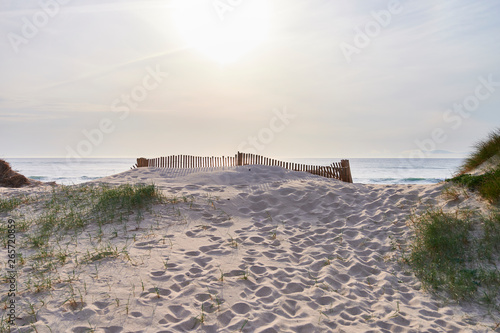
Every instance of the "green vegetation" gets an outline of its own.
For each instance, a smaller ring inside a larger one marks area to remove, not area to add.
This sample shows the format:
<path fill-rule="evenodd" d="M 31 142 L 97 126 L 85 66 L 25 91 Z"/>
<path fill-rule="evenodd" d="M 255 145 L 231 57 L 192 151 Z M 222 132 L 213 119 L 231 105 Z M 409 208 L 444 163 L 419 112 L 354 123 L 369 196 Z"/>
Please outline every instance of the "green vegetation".
<path fill-rule="evenodd" d="M 57 186 L 50 192 L 34 196 L 21 195 L 0 200 L 0 215 L 9 215 L 9 219 L 0 219 L 0 243 L 6 248 L 9 232 L 7 222 L 11 217 L 15 222 L 17 258 L 16 263 L 19 269 L 26 268 L 30 273 L 18 281 L 18 293 L 34 293 L 43 305 L 46 297 L 64 284 L 70 288 L 72 295 L 62 304 L 72 311 L 82 309 L 84 305 L 83 296 L 81 290 L 79 298 L 75 295 L 73 284 L 78 283 L 81 266 L 95 265 L 95 273 L 91 277 L 99 280 L 98 269 L 101 260 L 121 257 L 132 262 L 128 252 L 129 240 L 127 221 L 134 219 L 137 223 L 137 229 L 146 212 L 154 215 L 153 205 L 157 203 L 173 203 L 164 197 L 155 185 L 123 185 L 119 186 L 99 185 L 84 185 L 80 186 Z M 29 310 L 25 302 L 19 302 L 20 315 L 16 325 L 29 326 L 36 330 L 35 324 L 39 319 L 29 313 L 35 311 L 32 306 Z M 0 317 L 0 332 L 14 329 Z M 125 236 L 125 241 L 111 241 L 120 231 L 120 227 Z M 63 273 L 62 266 L 66 266 L 72 273 Z M 87 245 L 83 247 L 84 251 L 78 246 L 83 243 Z"/>
<path fill-rule="evenodd" d="M 29 236 L 32 247 L 42 247 L 48 242 L 52 235 L 80 230 L 92 223 L 102 226 L 117 219 L 122 220 L 135 211 L 139 217 L 143 209 L 150 207 L 154 203 L 162 200 L 161 194 L 154 185 L 123 185 L 116 187 L 102 186 L 84 186 L 74 187 L 68 186 L 53 190 L 52 195 L 45 204 L 43 215 L 32 221 L 34 231 Z"/>
<path fill-rule="evenodd" d="M 439 210 L 431 210 L 420 216 L 412 217 L 411 224 L 415 233 L 415 237 L 411 245 L 409 254 L 403 255 L 403 260 L 411 266 L 417 276 L 428 289 L 447 292 L 454 300 L 472 300 L 476 299 L 497 307 L 500 288 L 500 272 L 495 264 L 500 258 L 500 215 L 495 215 L 478 223 L 473 222 L 473 216 L 468 212 L 461 211 L 455 214 L 445 213 Z"/>
<path fill-rule="evenodd" d="M 104 187 L 101 192 L 98 193 L 98 200 L 94 207 L 94 211 L 104 212 L 109 213 L 116 210 L 127 209 L 129 212 L 135 209 L 141 209 L 147 207 L 152 203 L 161 199 L 161 195 L 157 187 L 153 185 L 136 185 L 134 186 L 127 184 L 114 188 L 110 188 Z"/>
<path fill-rule="evenodd" d="M 500 198 L 500 165 L 493 166 L 493 169 L 488 171 L 481 175 L 473 175 L 466 173 L 471 171 L 490 159 L 495 156 L 500 157 L 500 129 L 498 129 L 489 134 L 488 139 L 481 141 L 475 145 L 475 151 L 468 157 L 460 168 L 457 176 L 447 181 L 464 186 L 473 191 L 478 191 L 481 196 L 493 203 L 497 203 Z"/>
<path fill-rule="evenodd" d="M 8 212 L 18 207 L 22 204 L 27 202 L 30 200 L 25 196 L 21 196 L 23 197 L 16 197 L 5 199 L 0 198 L 0 213 L 4 212 Z"/>
<path fill-rule="evenodd" d="M 487 172 L 481 175 L 462 174 L 453 178 L 448 180 L 456 184 L 463 185 L 471 190 L 478 191 L 481 196 L 493 203 L 497 203 L 500 198 L 500 166 L 495 169 Z"/>
<path fill-rule="evenodd" d="M 0 201 L 0 213 L 12 212 L 16 215 L 15 209 L 26 204 L 34 204 L 36 208 L 41 208 L 43 212 L 31 219 L 27 219 L 22 215 L 15 217 L 18 236 L 23 245 L 37 251 L 30 258 L 44 272 L 52 270 L 59 264 L 64 264 L 68 258 L 68 252 L 60 246 L 60 241 L 67 236 L 71 237 L 78 243 L 77 235 L 90 225 L 98 226 L 98 232 L 94 237 L 99 243 L 103 236 L 102 225 L 118 221 L 126 221 L 133 213 L 139 220 L 143 215 L 143 210 L 148 209 L 155 203 L 165 201 L 156 185 L 123 185 L 116 187 L 103 185 L 87 186 L 64 186 L 55 188 L 48 197 L 41 197 L 36 200 L 25 196 L 6 199 Z M 126 254 L 125 250 L 119 251 L 115 248 L 111 250 L 107 249 L 96 249 L 95 253 L 87 255 L 87 261 L 94 261 L 109 256 L 118 256 L 118 254 Z M 6 223 L 0 223 L 0 236 L 5 247 L 6 245 L 8 231 Z M 91 241 L 93 236 L 89 234 Z"/>
<path fill-rule="evenodd" d="M 469 197 L 467 191 L 476 191 L 491 203 L 489 216 L 485 217 L 468 210 L 459 209 L 449 212 L 434 208 L 419 216 L 411 216 L 409 224 L 415 232 L 408 249 L 401 248 L 403 261 L 411 267 L 426 289 L 447 295 L 457 301 L 478 302 L 500 312 L 500 271 L 498 267 L 500 263 L 500 215 L 497 205 L 500 201 L 500 165 L 491 164 L 491 169 L 480 175 L 467 174 L 495 156 L 500 156 L 500 129 L 496 129 L 487 139 L 475 145 L 475 150 L 460 168 L 458 175 L 447 181 L 463 187 L 446 187 L 443 193 L 445 198 L 456 201 L 463 193 L 465 198 Z"/>
<path fill-rule="evenodd" d="M 483 163 L 492 157 L 496 155 L 500 154 L 500 128 L 489 134 L 488 138 L 486 140 L 478 142 L 475 146 L 475 151 L 468 157 L 459 171 L 461 175 L 462 174 L 469 172 Z"/>

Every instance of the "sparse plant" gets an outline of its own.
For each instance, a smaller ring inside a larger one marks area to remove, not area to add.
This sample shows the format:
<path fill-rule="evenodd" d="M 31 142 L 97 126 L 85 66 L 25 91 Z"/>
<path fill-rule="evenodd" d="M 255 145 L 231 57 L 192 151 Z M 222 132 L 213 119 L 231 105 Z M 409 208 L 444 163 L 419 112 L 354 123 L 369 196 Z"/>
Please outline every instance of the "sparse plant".
<path fill-rule="evenodd" d="M 34 322 L 38 321 L 37 316 L 37 312 L 34 304 L 28 301 L 27 301 L 29 308 L 28 314 L 33 317 L 34 321 L 33 319 Z"/>
<path fill-rule="evenodd" d="M 412 216 L 409 223 L 415 233 L 415 237 L 410 245 L 410 252 L 402 256 L 403 262 L 408 263 L 418 277 L 422 280 L 424 287 L 434 291 L 444 291 L 456 300 L 476 300 L 485 303 L 489 303 L 489 295 L 497 295 L 500 290 L 500 272 L 490 263 L 500 260 L 500 254 L 500 215 L 495 215 L 487 219 L 477 216 L 473 216 L 470 211 L 458 211 L 454 214 L 446 213 L 441 210 L 431 210 L 420 216 Z"/>
<path fill-rule="evenodd" d="M 224 277 L 225 275 L 221 268 L 219 268 L 220 274 L 220 276 L 218 280 L 222 282 L 224 281 Z"/>
<path fill-rule="evenodd" d="M 321 322 L 322 316 L 326 317 L 324 318 L 328 318 L 328 316 L 321 310 L 319 310 L 319 313 L 318 326 Z"/>
<path fill-rule="evenodd" d="M 241 279 L 244 280 L 248 280 L 250 273 L 249 275 L 249 270 L 248 268 L 242 272 L 242 274 Z"/>
<path fill-rule="evenodd" d="M 338 239 L 340 244 L 342 244 L 343 240 L 343 230 L 344 232 L 343 228 L 340 232 L 340 234 L 335 238 Z"/>
<path fill-rule="evenodd" d="M 223 300 L 219 298 L 217 294 L 216 296 L 215 299 L 216 307 L 217 305 L 217 309 L 220 313 L 220 308 L 223 301 L 221 301 Z"/>
<path fill-rule="evenodd" d="M 329 257 L 327 257 L 324 262 L 323 265 L 323 266 L 327 266 L 331 264 L 331 258 Z"/>
<path fill-rule="evenodd" d="M 202 304 L 201 307 L 201 312 L 198 316 L 194 317 L 195 325 L 194 323 L 195 327 L 198 323 L 202 325 L 205 323 L 206 319 L 206 315 L 204 311 L 204 304 Z"/>
<path fill-rule="evenodd" d="M 277 231 L 278 227 L 277 225 L 271 233 L 271 239 L 275 240 L 277 237 Z"/>
<path fill-rule="evenodd" d="M 390 318 L 394 318 L 399 316 L 400 314 L 400 310 L 399 301 L 397 301 L 397 306 L 395 311 L 390 317 Z"/>
<path fill-rule="evenodd" d="M 460 196 L 460 192 L 458 189 L 458 188 L 451 186 L 446 186 L 445 188 L 444 186 L 442 193 L 445 198 L 452 201 L 456 201 L 459 200 Z"/>
<path fill-rule="evenodd" d="M 242 332 L 243 332 L 244 327 L 247 325 L 248 321 L 248 319 L 246 319 L 243 323 L 239 331 Z"/>
<path fill-rule="evenodd" d="M 130 299 L 131 295 L 130 294 L 127 300 L 127 303 L 125 307 L 127 316 L 129 313 Z"/>
<path fill-rule="evenodd" d="M 231 236 L 233 235 L 228 234 L 230 238 L 228 241 L 229 242 L 229 246 L 234 248 L 238 248 L 238 243 L 236 239 Z"/>

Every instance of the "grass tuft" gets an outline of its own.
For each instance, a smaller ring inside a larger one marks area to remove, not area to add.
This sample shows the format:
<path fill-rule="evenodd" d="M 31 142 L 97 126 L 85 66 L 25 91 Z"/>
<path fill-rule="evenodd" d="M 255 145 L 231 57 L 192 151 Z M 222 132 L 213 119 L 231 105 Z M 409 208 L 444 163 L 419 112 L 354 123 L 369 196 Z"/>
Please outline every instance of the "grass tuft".
<path fill-rule="evenodd" d="M 417 276 L 428 289 L 447 292 L 454 300 L 475 300 L 498 299 L 500 288 L 500 274 L 495 264 L 500 258 L 500 215 L 496 215 L 491 218 L 483 220 L 479 225 L 470 220 L 470 214 L 455 214 L 445 213 L 440 210 L 431 210 L 420 216 L 412 218 L 411 225 L 415 232 L 415 237 L 410 247 L 410 253 L 403 256 L 403 260 L 411 266 Z"/>
<path fill-rule="evenodd" d="M 492 157 L 500 153 L 500 128 L 495 130 L 489 134 L 487 139 L 479 142 L 474 145 L 475 150 L 465 161 L 459 172 L 462 174 L 469 172 L 483 163 Z"/>
<path fill-rule="evenodd" d="M 158 188 L 154 185 L 132 185 L 126 184 L 118 187 L 112 188 L 103 187 L 105 188 L 100 194 L 97 202 L 94 207 L 94 211 L 100 211 L 104 210 L 107 211 L 126 208 L 129 210 L 140 209 L 149 206 L 154 201 L 161 198 L 161 195 Z"/>
<path fill-rule="evenodd" d="M 489 134 L 487 139 L 479 142 L 475 145 L 475 151 L 468 157 L 459 169 L 456 177 L 446 181 L 450 181 L 464 186 L 472 190 L 477 190 L 486 199 L 493 203 L 499 202 L 500 196 L 500 165 L 494 166 L 493 164 L 493 169 L 488 171 L 481 175 L 472 175 L 468 173 L 481 165 L 493 157 L 496 156 L 500 157 L 500 128 L 499 128 Z"/>
<path fill-rule="evenodd" d="M 457 176 L 449 180 L 454 183 L 465 186 L 471 190 L 478 191 L 481 196 L 486 199 L 493 203 L 497 203 L 500 198 L 500 166 L 495 169 L 487 172 L 481 175 L 477 175 L 463 174 Z"/>
<path fill-rule="evenodd" d="M 14 197 L 6 199 L 4 199 L 0 198 L 0 213 L 5 212 L 9 212 L 23 204 L 29 202 L 28 198 L 24 196 L 20 196 L 22 197 Z"/>
<path fill-rule="evenodd" d="M 135 212 L 140 215 L 142 210 L 149 207 L 154 203 L 162 200 L 162 196 L 158 189 L 155 185 L 130 185 L 126 184 L 117 187 L 97 186 L 64 187 L 53 191 L 51 198 L 47 201 L 44 213 L 33 222 L 37 229 L 30 237 L 33 247 L 44 247 L 50 238 L 56 233 L 80 230 L 92 223 L 100 225 L 113 222 L 117 217 Z"/>

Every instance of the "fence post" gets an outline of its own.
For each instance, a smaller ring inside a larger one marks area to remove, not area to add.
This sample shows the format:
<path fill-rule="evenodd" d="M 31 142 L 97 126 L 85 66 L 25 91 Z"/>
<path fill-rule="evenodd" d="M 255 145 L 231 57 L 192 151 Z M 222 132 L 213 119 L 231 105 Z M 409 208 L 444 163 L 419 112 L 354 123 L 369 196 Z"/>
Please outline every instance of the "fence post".
<path fill-rule="evenodd" d="M 350 169 L 350 165 L 349 160 L 341 160 L 341 165 L 343 169 L 343 175 L 344 179 L 341 179 L 346 182 L 353 183 L 352 177 Z"/>

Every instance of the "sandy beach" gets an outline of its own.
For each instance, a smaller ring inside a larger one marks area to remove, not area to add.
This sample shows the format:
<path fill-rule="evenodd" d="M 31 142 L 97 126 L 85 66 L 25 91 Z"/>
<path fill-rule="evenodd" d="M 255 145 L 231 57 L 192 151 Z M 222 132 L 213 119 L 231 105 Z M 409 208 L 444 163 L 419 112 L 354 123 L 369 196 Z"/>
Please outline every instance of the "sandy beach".
<path fill-rule="evenodd" d="M 408 216 L 436 206 L 449 211 L 458 207 L 482 210 L 486 205 L 474 196 L 449 197 L 443 194 L 445 184 L 421 185 L 374 185 L 352 184 L 276 167 L 250 165 L 221 169 L 194 170 L 141 168 L 104 178 L 88 184 L 155 184 L 170 201 L 156 205 L 142 216 L 131 215 L 127 220 L 106 224 L 100 232 L 92 223 L 76 237 L 62 238 L 52 245 L 56 249 L 64 249 L 67 259 L 50 273 L 51 284 L 37 290 L 34 286 L 41 283 L 33 273 L 37 268 L 29 265 L 31 248 L 18 248 L 27 262 L 18 270 L 17 325 L 11 332 L 188 332 L 492 332 L 496 320 L 479 306 L 459 305 L 428 293 L 410 270 L 398 261 L 400 245 L 412 235 L 407 224 Z M 11 198 L 23 194 L 38 197 L 51 194 L 51 185 L 17 189 L 0 189 L 0 198 Z M 41 208 L 28 206 L 0 215 L 2 220 L 32 218 L 41 213 Z M 0 314 L 4 317 L 7 309 L 2 307 Z"/>

